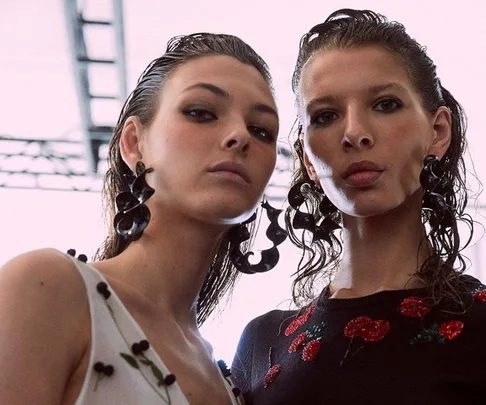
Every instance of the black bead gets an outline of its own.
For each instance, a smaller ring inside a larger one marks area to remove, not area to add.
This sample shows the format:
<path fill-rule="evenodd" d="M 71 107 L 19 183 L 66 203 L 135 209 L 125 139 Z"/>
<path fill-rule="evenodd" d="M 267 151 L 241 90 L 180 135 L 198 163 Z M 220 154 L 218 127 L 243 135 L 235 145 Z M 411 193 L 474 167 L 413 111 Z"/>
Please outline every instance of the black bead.
<path fill-rule="evenodd" d="M 104 369 L 104 374 L 108 376 L 111 376 L 112 375 L 114 371 L 114 367 L 111 365 L 106 365 Z"/>
<path fill-rule="evenodd" d="M 145 351 L 149 349 L 150 345 L 148 341 L 144 339 L 137 343 L 132 344 L 131 349 L 132 353 L 136 355 L 140 355 L 141 354 Z"/>
<path fill-rule="evenodd" d="M 232 390 L 232 391 L 235 396 L 235 397 L 239 397 L 241 393 L 240 389 L 236 387 L 235 386 Z"/>
<path fill-rule="evenodd" d="M 138 355 L 142 353 L 142 351 L 139 343 L 133 343 L 131 347 L 131 350 L 133 354 Z"/>
<path fill-rule="evenodd" d="M 95 363 L 93 367 L 96 372 L 100 373 L 104 372 L 105 367 L 103 363 L 102 362 L 98 362 L 96 363 Z"/>
<path fill-rule="evenodd" d="M 108 299 L 109 298 L 111 294 L 109 290 L 108 289 L 108 285 L 104 282 L 99 282 L 96 287 L 98 292 L 99 293 L 106 299 Z"/>
<path fill-rule="evenodd" d="M 76 255 L 76 250 L 74 249 L 69 249 L 67 252 L 67 254 L 73 257 Z"/>
<path fill-rule="evenodd" d="M 164 384 L 168 386 L 173 384 L 176 380 L 176 378 L 174 374 L 169 374 L 164 377 Z"/>
<path fill-rule="evenodd" d="M 148 341 L 146 340 L 141 340 L 139 343 L 140 348 L 143 352 L 144 351 L 148 350 L 150 346 Z"/>
<path fill-rule="evenodd" d="M 102 362 L 98 362 L 94 364 L 93 368 L 95 372 L 104 374 L 107 376 L 111 376 L 114 372 L 114 367 L 111 365 L 106 365 Z"/>
<path fill-rule="evenodd" d="M 88 259 L 86 255 L 85 254 L 82 254 L 78 255 L 78 260 L 84 263 L 86 263 Z"/>

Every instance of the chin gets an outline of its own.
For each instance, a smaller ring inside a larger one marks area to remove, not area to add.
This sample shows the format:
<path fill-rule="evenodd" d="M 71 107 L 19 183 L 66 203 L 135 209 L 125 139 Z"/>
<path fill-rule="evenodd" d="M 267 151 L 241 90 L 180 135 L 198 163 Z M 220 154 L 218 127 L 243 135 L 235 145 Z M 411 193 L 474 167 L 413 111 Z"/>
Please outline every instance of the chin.
<path fill-rule="evenodd" d="M 219 204 L 213 204 L 209 210 L 204 210 L 207 212 L 203 216 L 209 221 L 223 225 L 235 225 L 247 221 L 255 213 L 258 208 L 258 202 L 251 206 L 245 204 L 241 201 L 237 202 L 233 201 Z"/>
<path fill-rule="evenodd" d="M 344 214 L 351 217 L 355 217 L 364 218 L 377 216 L 385 214 L 391 212 L 401 205 L 400 204 L 380 201 L 377 201 L 373 199 L 369 199 L 365 201 L 349 201 L 345 204 L 345 208 L 341 210 Z"/>
<path fill-rule="evenodd" d="M 236 212 L 232 213 L 228 213 L 227 215 L 220 211 L 218 216 L 221 224 L 234 225 L 239 224 L 246 221 L 251 218 L 252 215 L 256 212 L 257 206 L 256 206 L 251 209 L 243 212 L 243 214 L 241 211 L 237 213 Z"/>

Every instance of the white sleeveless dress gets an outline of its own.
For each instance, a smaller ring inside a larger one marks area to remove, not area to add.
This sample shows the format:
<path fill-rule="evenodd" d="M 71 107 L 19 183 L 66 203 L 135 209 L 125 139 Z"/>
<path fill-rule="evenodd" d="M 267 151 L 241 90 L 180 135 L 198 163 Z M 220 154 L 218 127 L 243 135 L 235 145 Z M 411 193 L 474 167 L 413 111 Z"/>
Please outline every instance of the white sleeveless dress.
<path fill-rule="evenodd" d="M 147 341 L 146 336 L 100 272 L 88 265 L 70 256 L 84 281 L 88 294 L 91 324 L 91 348 L 88 369 L 79 395 L 74 405 L 157 405 L 161 404 L 180 405 L 190 405 L 177 382 L 155 351 L 146 343 L 139 345 L 143 350 L 133 350 L 133 344 Z M 228 392 L 228 403 L 235 405 L 243 404 L 242 398 L 222 364 L 217 364 L 217 368 Z"/>

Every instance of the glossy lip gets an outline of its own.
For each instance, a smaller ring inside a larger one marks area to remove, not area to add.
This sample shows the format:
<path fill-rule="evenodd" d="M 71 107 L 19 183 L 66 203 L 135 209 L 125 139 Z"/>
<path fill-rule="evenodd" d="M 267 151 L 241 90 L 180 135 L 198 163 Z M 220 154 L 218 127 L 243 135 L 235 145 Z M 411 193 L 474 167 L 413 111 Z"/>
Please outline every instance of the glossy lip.
<path fill-rule="evenodd" d="M 369 161 L 364 160 L 362 161 L 353 163 L 348 166 L 343 173 L 341 177 L 345 180 L 351 176 L 357 173 L 368 171 L 379 172 L 383 172 L 385 169 L 385 167 L 376 163 Z"/>
<path fill-rule="evenodd" d="M 231 161 L 225 161 L 212 166 L 209 171 L 213 173 L 218 172 L 228 172 L 236 174 L 240 176 L 246 183 L 251 184 L 251 179 L 249 173 L 246 168 L 242 165 L 238 163 Z"/>

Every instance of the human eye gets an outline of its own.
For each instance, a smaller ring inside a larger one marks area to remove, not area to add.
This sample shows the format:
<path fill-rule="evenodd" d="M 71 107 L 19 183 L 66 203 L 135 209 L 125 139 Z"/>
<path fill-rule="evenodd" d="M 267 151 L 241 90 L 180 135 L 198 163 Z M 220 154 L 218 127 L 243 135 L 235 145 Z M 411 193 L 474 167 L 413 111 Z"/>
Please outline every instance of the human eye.
<path fill-rule="evenodd" d="M 187 117 L 196 122 L 202 123 L 212 121 L 217 119 L 217 116 L 212 112 L 206 108 L 198 107 L 191 107 L 183 110 L 183 114 Z"/>
<path fill-rule="evenodd" d="M 269 143 L 273 143 L 276 139 L 276 137 L 273 131 L 263 127 L 259 126 L 249 126 L 248 128 L 249 132 L 258 138 L 265 142 Z"/>
<path fill-rule="evenodd" d="M 399 100 L 392 98 L 387 98 L 379 101 L 373 106 L 374 110 L 379 111 L 385 113 L 392 113 L 398 110 L 402 107 L 403 103 Z"/>
<path fill-rule="evenodd" d="M 334 121 L 338 119 L 339 117 L 337 113 L 331 110 L 325 110 L 323 111 L 319 111 L 311 115 L 311 121 L 310 119 L 311 126 L 327 126 L 331 125 Z"/>

